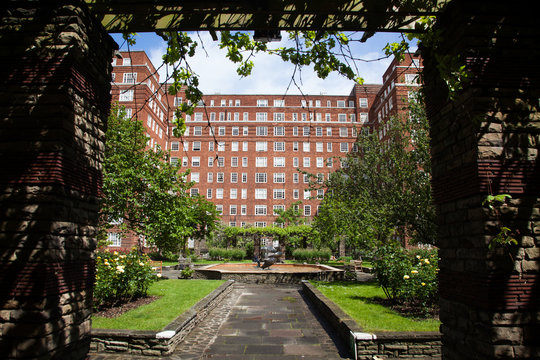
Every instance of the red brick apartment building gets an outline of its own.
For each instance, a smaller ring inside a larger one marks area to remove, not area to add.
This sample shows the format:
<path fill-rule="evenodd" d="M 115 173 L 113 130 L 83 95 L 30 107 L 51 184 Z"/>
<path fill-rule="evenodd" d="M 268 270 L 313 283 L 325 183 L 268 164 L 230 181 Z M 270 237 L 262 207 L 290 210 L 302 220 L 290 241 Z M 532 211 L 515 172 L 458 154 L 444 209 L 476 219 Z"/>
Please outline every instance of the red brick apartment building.
<path fill-rule="evenodd" d="M 146 128 L 150 147 L 160 146 L 171 151 L 171 162 L 178 163 L 182 169 L 191 168 L 189 179 L 195 183 L 191 190 L 192 194 L 200 194 L 215 203 L 222 216 L 223 223 L 232 226 L 269 226 L 275 224 L 275 210 L 287 208 L 297 201 L 301 201 L 300 209 L 309 222 L 315 216 L 324 193 L 307 190 L 309 179 L 304 172 L 313 174 L 321 179 L 326 177 L 341 166 L 339 159 L 353 149 L 358 131 L 376 131 L 385 134 L 385 121 L 389 115 L 400 112 L 407 98 L 407 92 L 415 83 L 418 58 L 409 56 L 401 64 L 394 60 L 384 75 L 384 85 L 354 85 L 350 93 L 342 95 L 257 95 L 221 94 L 205 95 L 193 115 L 186 118 L 187 129 L 182 138 L 172 137 L 174 108 L 186 99 L 181 92 L 174 97 L 167 93 L 146 53 L 138 51 L 121 53 L 113 62 L 113 101 L 125 106 L 128 114 L 142 120 Z M 109 237 L 115 247 L 129 247 L 134 239 L 123 239 L 112 231 Z"/>

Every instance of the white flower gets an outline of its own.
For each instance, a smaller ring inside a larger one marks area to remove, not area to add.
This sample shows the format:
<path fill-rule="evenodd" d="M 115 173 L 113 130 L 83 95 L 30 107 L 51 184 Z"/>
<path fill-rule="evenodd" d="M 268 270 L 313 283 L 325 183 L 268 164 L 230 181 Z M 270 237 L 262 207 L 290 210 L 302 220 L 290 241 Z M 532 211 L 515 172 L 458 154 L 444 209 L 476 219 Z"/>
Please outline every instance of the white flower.
<path fill-rule="evenodd" d="M 409 279 L 411 277 L 408 275 L 404 275 L 403 278 L 405 280 Z"/>
<path fill-rule="evenodd" d="M 163 274 L 159 273 L 156 275 L 158 278 L 162 277 L 162 275 Z"/>
<path fill-rule="evenodd" d="M 123 273 L 125 272 L 124 267 L 125 266 L 118 265 L 116 268 L 118 273 Z"/>

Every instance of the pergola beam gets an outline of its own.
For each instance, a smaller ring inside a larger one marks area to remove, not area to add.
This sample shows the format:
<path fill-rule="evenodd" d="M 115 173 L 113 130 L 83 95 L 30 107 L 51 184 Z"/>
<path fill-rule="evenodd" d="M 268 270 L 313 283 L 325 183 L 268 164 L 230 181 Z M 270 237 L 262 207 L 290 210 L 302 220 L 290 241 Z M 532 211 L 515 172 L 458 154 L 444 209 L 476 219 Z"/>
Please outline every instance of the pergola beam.
<path fill-rule="evenodd" d="M 134 32 L 178 30 L 187 31 L 210 30 L 261 30 L 270 29 L 283 30 L 370 31 L 415 32 L 414 23 L 421 16 L 436 15 L 437 11 L 433 10 L 440 1 L 434 0 L 425 10 L 412 7 L 404 7 L 399 0 L 313 0 L 309 1 L 289 0 L 254 0 L 196 1 L 192 0 L 182 1 L 166 1 L 86 0 L 91 10 L 109 32 L 129 31 Z"/>

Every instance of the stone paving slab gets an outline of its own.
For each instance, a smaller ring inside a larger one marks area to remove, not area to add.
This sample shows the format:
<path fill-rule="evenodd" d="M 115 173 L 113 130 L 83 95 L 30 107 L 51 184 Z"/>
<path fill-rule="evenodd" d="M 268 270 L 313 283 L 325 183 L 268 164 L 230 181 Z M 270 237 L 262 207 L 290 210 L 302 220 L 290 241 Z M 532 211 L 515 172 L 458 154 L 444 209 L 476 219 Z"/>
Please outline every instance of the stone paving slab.
<path fill-rule="evenodd" d="M 300 286 L 249 284 L 241 284 L 237 283 L 231 292 L 188 336 L 169 357 L 148 357 L 123 354 L 93 354 L 89 360 L 118 360 L 122 359 L 143 360 L 157 359 L 170 360 L 194 360 L 217 359 L 260 360 L 271 359 L 296 360 L 300 359 L 323 360 L 346 359 L 346 347 L 339 342 L 322 320 L 318 318 L 303 296 Z"/>

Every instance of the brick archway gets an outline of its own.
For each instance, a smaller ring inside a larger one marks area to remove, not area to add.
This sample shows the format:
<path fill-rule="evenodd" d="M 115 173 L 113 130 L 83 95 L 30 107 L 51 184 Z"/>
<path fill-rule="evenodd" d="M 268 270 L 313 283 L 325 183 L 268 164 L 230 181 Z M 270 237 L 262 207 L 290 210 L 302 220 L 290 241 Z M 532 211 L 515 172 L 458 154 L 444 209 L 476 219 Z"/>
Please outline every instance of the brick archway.
<path fill-rule="evenodd" d="M 473 80 L 458 98 L 448 101 L 433 49 L 424 49 L 428 109 L 433 135 L 433 167 L 434 189 L 439 211 L 439 244 L 441 251 L 441 313 L 445 359 L 538 358 L 540 353 L 537 343 L 539 301 L 540 171 L 537 159 L 540 141 L 538 48 L 536 43 L 540 30 L 525 3 L 479 5 L 462 0 L 453 0 L 441 16 L 442 41 L 436 54 L 462 55 L 473 74 Z M 0 130 L 3 167 L 0 178 L 2 219 L 0 228 L 2 297 L 0 353 L 6 358 L 38 357 L 83 359 L 88 349 L 93 275 L 92 252 L 94 248 L 104 131 L 109 104 L 109 62 L 114 44 L 82 2 L 60 2 L 53 8 L 40 2 L 12 1 L 1 12 L 2 101 Z M 512 262 L 503 248 L 488 252 L 487 243 L 496 230 L 493 218 L 483 210 L 481 203 L 490 186 L 493 192 L 509 193 L 514 197 L 504 218 L 512 228 L 519 231 L 519 245 L 511 250 Z M 345 15 L 357 29 L 378 30 L 384 26 L 368 20 L 369 8 Z M 332 9 L 322 7 L 317 10 L 322 17 Z M 309 26 L 324 26 L 313 20 Z"/>

